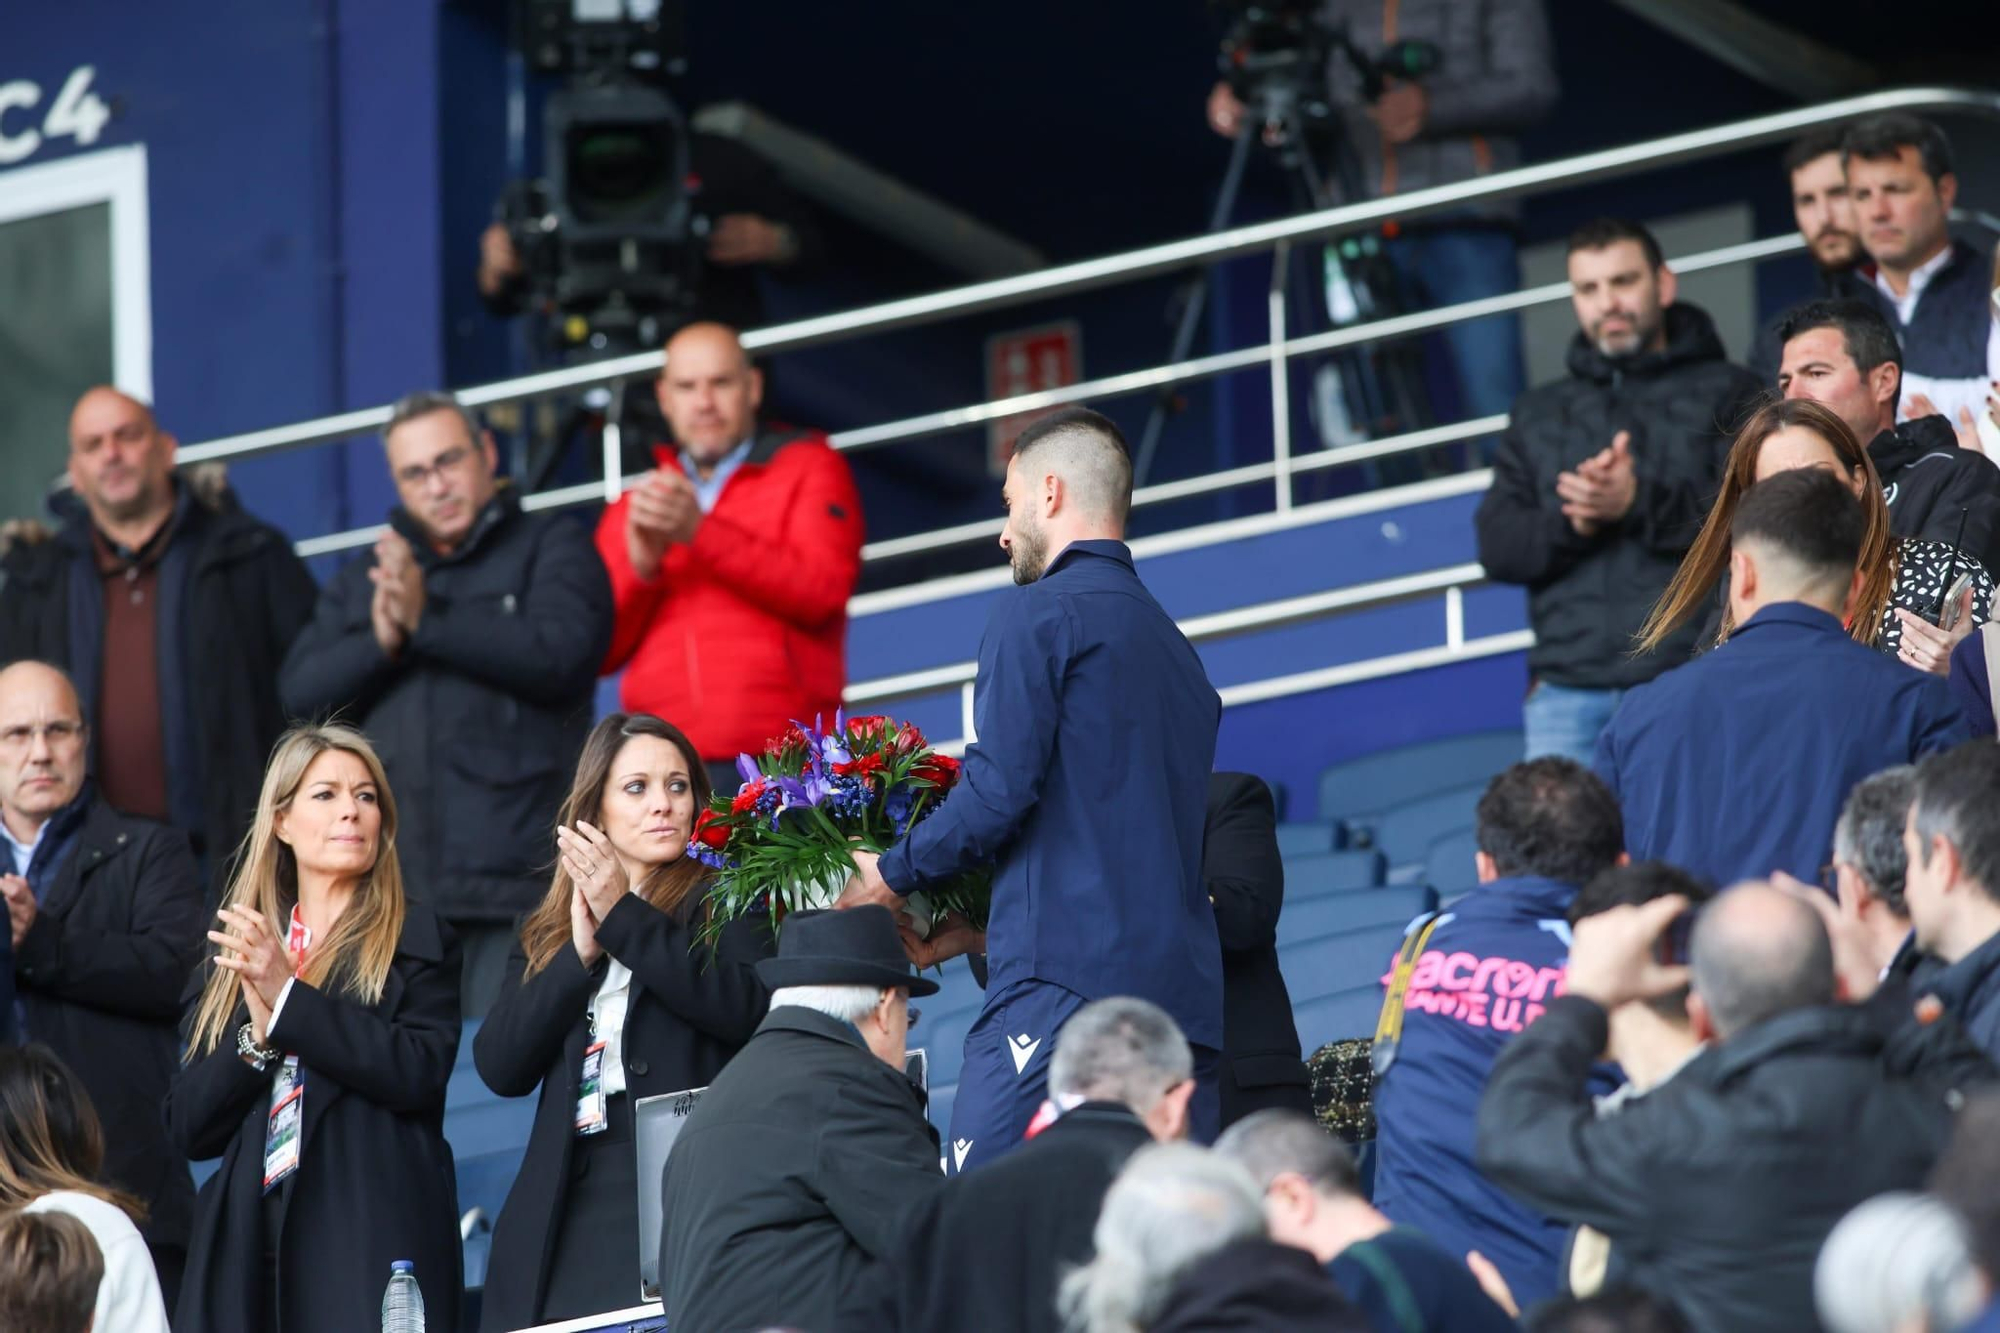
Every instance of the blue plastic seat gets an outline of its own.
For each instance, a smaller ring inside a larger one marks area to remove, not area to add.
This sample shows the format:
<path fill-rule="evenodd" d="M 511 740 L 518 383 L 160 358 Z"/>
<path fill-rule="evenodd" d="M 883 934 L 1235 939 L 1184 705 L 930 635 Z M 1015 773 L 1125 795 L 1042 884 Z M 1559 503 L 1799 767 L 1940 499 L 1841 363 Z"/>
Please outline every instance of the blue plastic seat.
<path fill-rule="evenodd" d="M 1425 880 L 1442 895 L 1455 895 L 1477 887 L 1477 874 L 1474 861 L 1477 845 L 1475 829 L 1469 827 L 1449 832 L 1433 839 L 1425 860 Z"/>
<path fill-rule="evenodd" d="M 1444 790 L 1467 785 L 1481 786 L 1523 756 L 1523 737 L 1518 729 L 1473 733 L 1400 747 L 1336 764 L 1322 772 L 1318 788 L 1319 816 L 1355 824 L 1373 814 Z"/>
<path fill-rule="evenodd" d="M 1278 848 L 1282 857 L 1331 853 L 1338 848 L 1339 827 L 1334 821 L 1316 820 L 1304 822 L 1279 823 L 1276 828 Z"/>
<path fill-rule="evenodd" d="M 1392 876 L 1398 868 L 1409 867 L 1423 868 L 1433 843 L 1445 835 L 1474 826 L 1476 806 L 1485 788 L 1484 783 L 1453 788 L 1412 799 L 1375 813 L 1370 824 L 1350 826 L 1350 838 L 1379 849 L 1387 858 Z"/>
<path fill-rule="evenodd" d="M 1290 943 L 1303 943 L 1331 934 L 1358 929 L 1405 925 L 1419 914 L 1436 907 L 1436 893 L 1425 884 L 1352 890 L 1323 894 L 1296 902 L 1288 900 L 1278 922 L 1277 935 L 1281 956 Z"/>
<path fill-rule="evenodd" d="M 1337 991 L 1294 1006 L 1295 1024 L 1303 1052 L 1310 1053 L 1330 1041 L 1372 1037 L 1380 1011 L 1382 991 L 1378 983 Z"/>
<path fill-rule="evenodd" d="M 1279 951 L 1280 968 L 1295 1004 L 1357 987 L 1376 985 L 1390 967 L 1404 935 L 1405 922 L 1345 930 L 1283 946 Z"/>
<path fill-rule="evenodd" d="M 1369 888 L 1382 884 L 1388 865 L 1379 850 L 1325 851 L 1312 855 L 1289 856 L 1284 860 L 1286 897 L 1288 901 L 1315 896 L 1322 893 Z"/>

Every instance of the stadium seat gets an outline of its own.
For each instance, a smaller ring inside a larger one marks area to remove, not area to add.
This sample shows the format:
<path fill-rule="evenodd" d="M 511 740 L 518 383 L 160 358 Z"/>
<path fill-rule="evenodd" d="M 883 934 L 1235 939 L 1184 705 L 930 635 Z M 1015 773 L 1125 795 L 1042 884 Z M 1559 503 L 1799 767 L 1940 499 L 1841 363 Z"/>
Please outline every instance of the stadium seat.
<path fill-rule="evenodd" d="M 1475 829 L 1468 827 L 1449 832 L 1433 839 L 1425 861 L 1425 881 L 1443 895 L 1454 895 L 1473 889 L 1478 882 L 1474 859 L 1477 848 Z"/>
<path fill-rule="evenodd" d="M 1382 885 L 1388 865 L 1379 850 L 1367 850 L 1325 851 L 1309 855 L 1289 856 L 1284 860 L 1286 897 L 1291 901 L 1331 892 L 1369 888 Z"/>
<path fill-rule="evenodd" d="M 1279 949 L 1279 964 L 1297 1009 L 1306 1000 L 1315 999 L 1357 987 L 1375 985 L 1387 969 L 1403 937 L 1406 920 L 1392 924 L 1337 931 L 1321 937 L 1297 941 Z"/>
<path fill-rule="evenodd" d="M 1370 823 L 1368 816 L 1422 797 L 1469 784 L 1482 786 L 1495 774 L 1521 758 L 1523 741 L 1519 730 L 1506 730 L 1475 733 L 1410 745 L 1347 761 L 1324 770 L 1319 780 L 1319 817 L 1352 823 Z"/>
<path fill-rule="evenodd" d="M 1433 843 L 1444 835 L 1473 826 L 1475 807 L 1484 790 L 1485 783 L 1465 785 L 1414 798 L 1378 812 L 1364 831 L 1350 828 L 1351 835 L 1360 834 L 1360 840 L 1379 849 L 1387 859 L 1393 883 L 1398 871 L 1407 871 L 1420 878 Z"/>
<path fill-rule="evenodd" d="M 1288 901 L 1278 921 L 1277 936 L 1281 953 L 1292 942 L 1302 943 L 1343 931 L 1392 925 L 1403 926 L 1420 913 L 1436 907 L 1436 893 L 1426 885 L 1412 885 L 1342 891 L 1318 895 L 1296 902 Z"/>
<path fill-rule="evenodd" d="M 1363 986 L 1353 986 L 1295 1005 L 1294 1012 L 1295 1022 L 1302 1049 L 1310 1053 L 1328 1042 L 1349 1038 L 1372 1037 L 1381 1007 L 1381 988 L 1376 982 Z"/>
<path fill-rule="evenodd" d="M 1276 829 L 1278 847 L 1282 857 L 1331 853 L 1338 847 L 1339 827 L 1332 821 L 1317 820 L 1308 822 L 1280 823 Z"/>
<path fill-rule="evenodd" d="M 465 1283 L 468 1288 L 483 1288 L 492 1227 L 518 1172 L 525 1150 L 525 1143 L 520 1148 L 459 1158 L 455 1164 L 465 1263 Z M 480 1215 L 468 1223 L 468 1217 L 476 1208 Z"/>

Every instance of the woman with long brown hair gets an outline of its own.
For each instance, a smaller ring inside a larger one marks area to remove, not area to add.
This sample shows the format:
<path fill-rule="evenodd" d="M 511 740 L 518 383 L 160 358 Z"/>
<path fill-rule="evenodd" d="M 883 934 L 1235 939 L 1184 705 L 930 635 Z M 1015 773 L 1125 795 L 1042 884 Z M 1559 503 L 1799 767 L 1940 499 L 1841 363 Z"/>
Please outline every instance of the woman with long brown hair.
<path fill-rule="evenodd" d="M 188 1050 L 165 1107 L 170 1139 L 191 1158 L 223 1157 L 200 1194 L 176 1327 L 338 1333 L 379 1326 L 381 1296 L 397 1260 L 412 1260 L 432 1326 L 455 1329 L 462 1281 L 453 1162 L 441 1130 L 446 1089 L 460 1037 L 458 948 L 431 909 L 406 899 L 395 847 L 396 809 L 380 761 L 364 737 L 349 728 L 329 724 L 289 731 L 275 747 L 213 942 L 218 947 L 187 1018 Z"/>
<path fill-rule="evenodd" d="M 694 746 L 679 729 L 652 715 L 615 713 L 601 720 L 586 742 L 557 827 L 558 859 L 548 894 L 524 923 L 499 998 L 474 1039 L 480 1077 L 500 1096 L 541 1091 L 526 1156 L 495 1227 L 482 1310 L 482 1328 L 501 1331 L 638 1303 L 637 1188 L 631 1105 L 641 1097 L 704 1087 L 756 1029 L 769 1002 L 753 965 L 773 952 L 768 926 L 750 919 L 725 925 L 713 951 L 700 941 L 706 868 L 686 853 L 694 821 L 708 803 L 709 778 Z"/>
<path fill-rule="evenodd" d="M 47 1047 L 32 1045 L 22 1048 L 0 1048 L 0 1212 L 68 1213 L 89 1230 L 103 1256 L 104 1268 L 96 1299 L 93 1328 L 131 1333 L 167 1333 L 168 1320 L 152 1258 L 137 1225 L 145 1213 L 139 1201 L 100 1184 L 105 1145 L 99 1121 L 79 1081 Z"/>
<path fill-rule="evenodd" d="M 1720 490 L 1695 541 L 1637 637 L 1637 652 L 1651 651 L 1678 628 L 1699 616 L 1709 617 L 1699 644 L 1703 650 L 1727 638 L 1732 629 L 1726 604 L 1717 608 L 1718 592 L 1728 571 L 1731 531 L 1738 503 L 1753 484 L 1779 472 L 1806 467 L 1824 468 L 1844 480 L 1863 504 L 1867 521 L 1860 567 L 1864 577 L 1845 622 L 1851 636 L 1922 670 L 1945 675 L 1953 645 L 1990 616 L 1992 582 L 1980 562 L 1946 544 L 1894 536 L 1882 487 L 1870 457 L 1845 422 L 1828 407 L 1803 398 L 1766 403 L 1740 429 L 1726 462 Z M 1960 578 L 1971 578 L 1970 609 L 1949 632 L 1936 623 L 1942 597 Z"/>

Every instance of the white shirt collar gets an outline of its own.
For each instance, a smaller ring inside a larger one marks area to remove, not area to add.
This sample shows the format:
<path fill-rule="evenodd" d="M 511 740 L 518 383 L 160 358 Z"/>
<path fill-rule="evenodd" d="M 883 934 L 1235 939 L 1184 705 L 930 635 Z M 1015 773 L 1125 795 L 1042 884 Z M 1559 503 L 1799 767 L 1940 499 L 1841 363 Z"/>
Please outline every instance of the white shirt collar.
<path fill-rule="evenodd" d="M 4 823 L 0 821 L 0 838 L 4 838 L 12 855 L 13 873 L 25 877 L 35 851 L 46 834 L 50 821 L 45 819 L 38 827 L 34 838 L 25 844 L 16 839 Z"/>
<path fill-rule="evenodd" d="M 1895 304 L 1900 322 L 1907 325 L 1912 317 L 1919 298 L 1929 283 L 1949 262 L 1953 253 L 1953 245 L 1948 241 L 1937 255 L 1920 265 L 1909 274 L 1906 292 L 1900 296 L 1895 293 L 1878 264 L 1873 274 L 1873 281 L 1876 287 Z"/>

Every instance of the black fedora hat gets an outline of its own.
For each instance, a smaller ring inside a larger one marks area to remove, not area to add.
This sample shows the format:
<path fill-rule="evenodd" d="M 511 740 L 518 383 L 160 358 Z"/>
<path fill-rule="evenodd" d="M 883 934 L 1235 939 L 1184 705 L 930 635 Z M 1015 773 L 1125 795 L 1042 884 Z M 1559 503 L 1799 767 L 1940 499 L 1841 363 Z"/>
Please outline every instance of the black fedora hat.
<path fill-rule="evenodd" d="M 777 956 L 755 964 L 759 977 L 773 989 L 792 986 L 857 985 L 904 988 L 913 997 L 937 993 L 939 984 L 912 972 L 892 915 L 886 907 L 871 905 L 842 910 L 797 911 L 784 920 Z"/>

